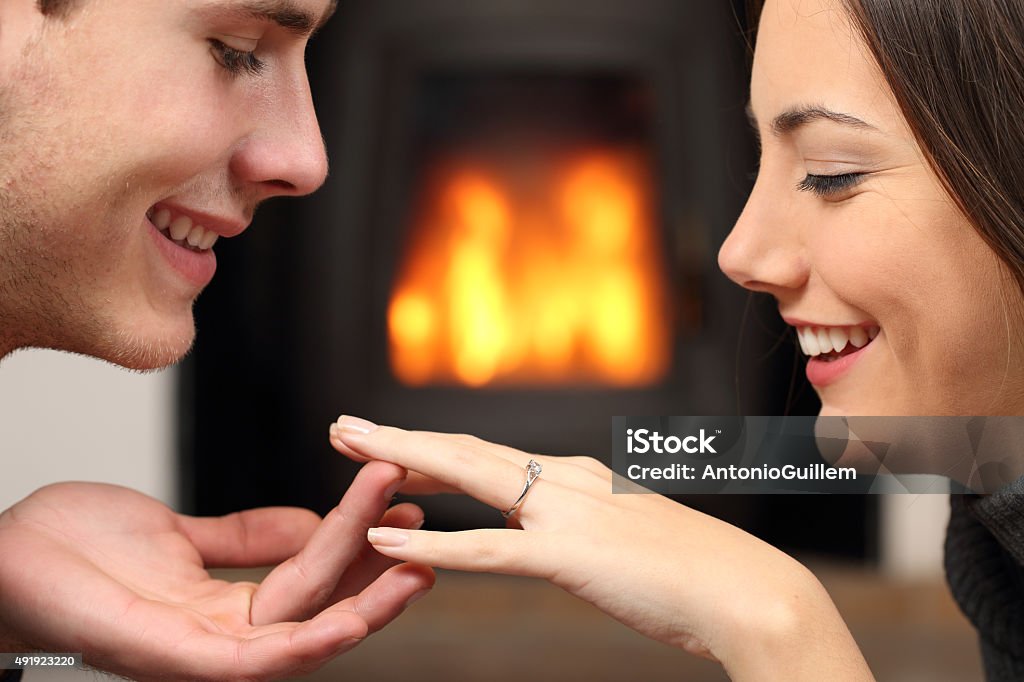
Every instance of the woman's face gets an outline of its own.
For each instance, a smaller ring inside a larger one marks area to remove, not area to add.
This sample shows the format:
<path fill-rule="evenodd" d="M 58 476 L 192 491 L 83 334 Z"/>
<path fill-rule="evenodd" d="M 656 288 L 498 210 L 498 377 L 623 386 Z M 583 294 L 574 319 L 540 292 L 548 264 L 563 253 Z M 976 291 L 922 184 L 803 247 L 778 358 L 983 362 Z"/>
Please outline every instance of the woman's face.
<path fill-rule="evenodd" d="M 808 360 L 807 375 L 822 400 L 822 414 L 900 415 L 1024 413 L 1024 372 L 1020 342 L 1021 296 L 997 259 L 943 189 L 925 160 L 884 79 L 839 0 L 767 0 L 760 20 L 751 81 L 750 110 L 761 141 L 760 169 L 751 197 L 719 255 L 721 269 L 741 286 L 773 295 L 786 322 L 793 327 Z"/>

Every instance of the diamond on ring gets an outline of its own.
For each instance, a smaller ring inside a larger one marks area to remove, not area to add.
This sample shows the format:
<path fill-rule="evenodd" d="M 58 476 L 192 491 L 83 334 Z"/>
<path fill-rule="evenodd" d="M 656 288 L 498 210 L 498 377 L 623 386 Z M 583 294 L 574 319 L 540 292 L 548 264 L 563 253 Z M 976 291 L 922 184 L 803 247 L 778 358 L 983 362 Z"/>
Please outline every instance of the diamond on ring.
<path fill-rule="evenodd" d="M 508 510 L 502 512 L 503 517 L 509 518 L 519 509 L 531 487 L 539 477 L 542 471 L 542 466 L 532 458 L 526 466 L 526 479 L 522 491 L 517 499 Z"/>

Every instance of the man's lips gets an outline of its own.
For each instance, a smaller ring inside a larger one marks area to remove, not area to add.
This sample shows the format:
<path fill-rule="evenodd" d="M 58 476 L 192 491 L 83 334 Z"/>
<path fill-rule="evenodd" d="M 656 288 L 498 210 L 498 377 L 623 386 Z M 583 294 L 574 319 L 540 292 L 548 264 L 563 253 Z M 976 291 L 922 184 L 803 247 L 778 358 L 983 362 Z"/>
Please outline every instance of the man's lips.
<path fill-rule="evenodd" d="M 146 221 L 159 249 L 170 266 L 197 288 L 205 287 L 212 278 L 216 268 L 216 259 L 212 249 L 219 237 L 233 237 L 245 230 L 250 219 L 225 217 L 184 205 L 175 200 L 167 199 L 154 204 L 146 213 Z"/>
<path fill-rule="evenodd" d="M 195 222 L 187 215 L 175 215 L 166 207 L 146 214 L 150 221 L 164 237 L 181 247 L 200 252 L 209 251 L 214 245 L 220 235 Z"/>
<path fill-rule="evenodd" d="M 147 218 L 144 222 L 146 230 L 151 234 L 155 247 L 166 263 L 196 291 L 200 290 L 208 284 L 214 275 L 216 268 L 216 256 L 211 249 L 203 250 L 173 241 L 168 234 L 157 229 L 156 225 Z"/>
<path fill-rule="evenodd" d="M 158 230 L 162 231 L 174 241 L 186 242 L 189 246 L 203 250 L 208 250 L 219 237 L 234 237 L 246 229 L 249 223 L 249 219 L 220 216 L 169 201 L 163 201 L 156 204 L 147 212 L 147 216 Z"/>

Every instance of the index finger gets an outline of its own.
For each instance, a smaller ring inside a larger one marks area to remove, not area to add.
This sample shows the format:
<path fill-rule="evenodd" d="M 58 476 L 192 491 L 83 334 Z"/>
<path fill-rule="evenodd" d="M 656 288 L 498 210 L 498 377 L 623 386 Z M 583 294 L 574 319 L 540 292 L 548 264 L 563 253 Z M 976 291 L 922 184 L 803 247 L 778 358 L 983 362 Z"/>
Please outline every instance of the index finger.
<path fill-rule="evenodd" d="M 347 568 L 366 545 L 365 534 L 368 528 L 377 524 L 390 503 L 391 497 L 405 477 L 404 471 L 390 464 L 372 462 L 361 469 L 338 505 L 325 517 L 301 551 L 274 569 L 260 585 L 253 597 L 251 612 L 252 624 L 257 625 L 281 621 L 301 620 L 310 613 L 318 611 L 330 596 Z"/>
<path fill-rule="evenodd" d="M 337 447 L 371 459 L 387 461 L 421 473 L 435 480 L 462 491 L 480 501 L 499 510 L 507 509 L 517 498 L 525 481 L 524 467 L 489 451 L 485 446 L 471 445 L 453 436 L 427 432 L 413 432 L 391 427 L 372 427 L 362 420 L 351 422 L 349 417 L 343 417 L 337 422 L 339 428 L 332 430 L 331 441 Z"/>

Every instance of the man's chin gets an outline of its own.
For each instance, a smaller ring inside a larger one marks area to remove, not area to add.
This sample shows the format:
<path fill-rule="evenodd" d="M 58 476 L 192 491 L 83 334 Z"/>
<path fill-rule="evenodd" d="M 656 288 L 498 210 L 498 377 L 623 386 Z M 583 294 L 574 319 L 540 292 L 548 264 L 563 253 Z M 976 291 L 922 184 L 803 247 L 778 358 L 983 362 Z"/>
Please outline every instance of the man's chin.
<path fill-rule="evenodd" d="M 130 370 L 143 372 L 159 370 L 179 362 L 191 351 L 195 338 L 195 328 L 190 319 L 190 324 L 176 333 L 168 332 L 157 334 L 121 330 L 115 333 L 104 346 L 89 354 Z"/>

